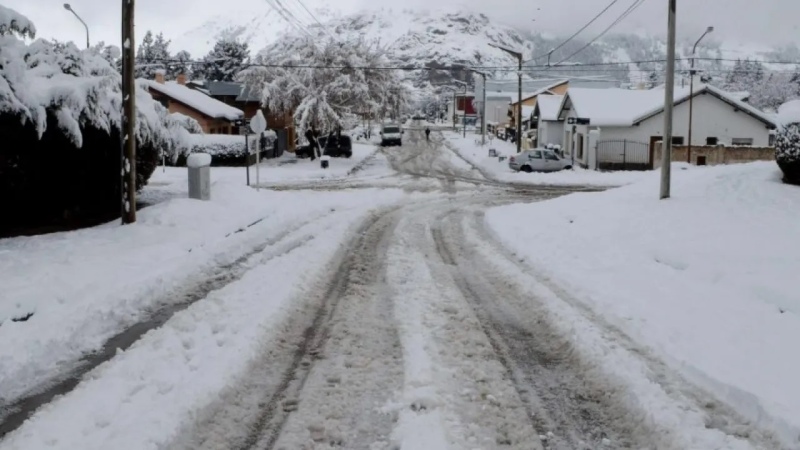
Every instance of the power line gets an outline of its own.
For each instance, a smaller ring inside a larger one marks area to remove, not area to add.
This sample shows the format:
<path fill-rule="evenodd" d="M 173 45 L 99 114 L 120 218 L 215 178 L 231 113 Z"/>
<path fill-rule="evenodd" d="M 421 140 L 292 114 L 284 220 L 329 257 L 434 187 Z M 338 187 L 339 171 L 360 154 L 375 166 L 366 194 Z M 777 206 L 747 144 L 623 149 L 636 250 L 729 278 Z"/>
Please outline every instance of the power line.
<path fill-rule="evenodd" d="M 256 63 L 252 63 L 242 67 L 290 68 L 376 70 L 430 71 L 465 71 L 465 66 L 424 67 L 406 66 L 361 66 L 298 64 L 297 65 Z M 591 63 L 577 65 L 559 66 L 548 66 L 544 65 L 526 66 L 526 68 L 549 68 L 557 77 L 558 72 L 601 72 L 652 71 L 656 69 L 628 68 L 592 69 L 596 67 L 605 67 L 622 66 L 657 63 L 665 63 L 667 59 L 652 59 L 648 60 L 621 62 Z M 168 58 L 153 60 L 158 62 L 190 65 L 195 64 L 212 64 L 213 62 L 199 60 L 195 61 L 188 61 Z M 510 66 L 470 66 L 469 69 L 482 70 L 511 71 L 517 72 L 518 67 Z M 743 72 L 755 72 L 759 69 L 751 69 L 715 68 L 711 67 L 702 70 L 708 71 Z M 791 65 L 800 66 L 800 61 L 754 61 L 762 64 L 777 65 Z M 709 58 L 697 57 L 697 61 L 710 61 L 735 62 L 737 59 Z M 788 70 L 780 71 L 767 69 L 766 73 L 794 72 L 794 70 Z M 676 61 L 690 61 L 690 58 L 676 58 Z"/>
<path fill-rule="evenodd" d="M 629 15 L 645 2 L 647 0 L 634 0 L 634 2 L 608 27 L 602 32 L 589 42 L 578 50 L 562 60 L 558 63 L 556 65 L 562 64 L 578 54 L 582 52 L 606 34 Z"/>
<path fill-rule="evenodd" d="M 548 55 L 562 48 L 590 26 L 597 20 L 614 5 L 620 0 L 614 0 L 609 4 L 605 8 L 586 24 L 575 33 L 560 44 L 546 53 L 530 59 L 529 61 L 536 60 Z"/>
<path fill-rule="evenodd" d="M 316 16 L 309 10 L 302 0 L 295 0 L 295 2 L 299 4 L 306 13 L 320 26 L 324 33 L 328 35 L 331 39 L 336 40 L 336 37 L 332 35 Z"/>

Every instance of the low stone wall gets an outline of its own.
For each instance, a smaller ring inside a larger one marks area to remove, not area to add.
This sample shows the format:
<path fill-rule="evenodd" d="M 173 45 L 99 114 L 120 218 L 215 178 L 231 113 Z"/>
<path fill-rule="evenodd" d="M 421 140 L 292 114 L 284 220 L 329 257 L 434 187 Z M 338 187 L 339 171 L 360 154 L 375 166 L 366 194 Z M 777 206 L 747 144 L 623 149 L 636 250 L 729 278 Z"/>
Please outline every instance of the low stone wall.
<path fill-rule="evenodd" d="M 774 147 L 757 147 L 735 146 L 731 147 L 721 146 L 692 146 L 691 159 L 691 163 L 697 165 L 717 165 L 743 163 L 758 161 L 775 161 L 775 151 Z M 680 146 L 673 146 L 672 151 L 672 162 L 687 162 L 687 157 L 688 147 L 684 145 Z M 655 146 L 655 150 L 653 156 L 654 167 L 660 167 L 662 155 L 662 143 L 658 142 Z"/>

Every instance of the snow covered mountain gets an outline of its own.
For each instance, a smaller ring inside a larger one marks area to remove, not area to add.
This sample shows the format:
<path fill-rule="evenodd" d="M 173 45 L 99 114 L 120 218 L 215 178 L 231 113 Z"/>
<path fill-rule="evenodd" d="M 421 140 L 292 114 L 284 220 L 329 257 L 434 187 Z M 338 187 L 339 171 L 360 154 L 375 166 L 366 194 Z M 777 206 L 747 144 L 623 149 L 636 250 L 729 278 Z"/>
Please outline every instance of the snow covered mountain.
<path fill-rule="evenodd" d="M 522 31 L 490 19 L 484 14 L 452 9 L 425 10 L 402 8 L 376 8 L 364 10 L 352 5 L 337 6 L 336 12 L 323 0 L 305 0 L 302 4 L 288 0 L 244 0 L 236 3 L 238 8 L 209 18 L 204 24 L 174 39 L 171 48 L 175 50 L 186 49 L 197 57 L 206 53 L 221 35 L 230 34 L 248 42 L 254 54 L 285 33 L 306 33 L 325 38 L 332 36 L 344 41 L 360 38 L 376 41 L 389 48 L 389 56 L 395 63 L 409 67 L 463 67 L 467 66 L 504 67 L 514 66 L 514 59 L 488 44 L 495 44 L 521 50 L 526 57 L 540 56 L 561 43 L 563 37 Z M 666 45 L 663 39 L 641 34 L 619 34 L 608 36 L 571 57 L 585 42 L 577 39 L 555 52 L 551 57 L 553 64 L 569 57 L 570 62 L 585 64 L 660 60 L 665 58 Z M 698 50 L 698 57 L 714 58 L 720 61 L 702 61 L 697 66 L 721 76 L 732 66 L 735 59 L 800 59 L 800 51 L 795 47 L 776 49 L 742 43 L 720 43 L 708 38 Z M 643 63 L 636 65 L 616 65 L 559 71 L 538 69 L 530 72 L 537 77 L 600 77 L 618 82 L 638 83 L 652 80 L 664 70 L 660 63 Z M 430 70 L 417 75 L 418 82 L 446 83 L 453 78 L 465 79 L 467 75 L 448 70 Z M 678 51 L 680 57 L 690 56 L 692 42 L 679 42 Z M 513 73 L 500 71 L 493 75 L 513 78 Z M 533 62 L 539 65 L 546 64 L 546 57 Z"/>

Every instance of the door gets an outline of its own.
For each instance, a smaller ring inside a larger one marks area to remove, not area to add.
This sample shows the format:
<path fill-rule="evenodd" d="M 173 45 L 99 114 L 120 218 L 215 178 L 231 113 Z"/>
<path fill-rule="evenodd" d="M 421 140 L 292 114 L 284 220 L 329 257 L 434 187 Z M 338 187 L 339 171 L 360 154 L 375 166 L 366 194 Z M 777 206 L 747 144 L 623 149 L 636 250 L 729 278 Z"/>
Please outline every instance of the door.
<path fill-rule="evenodd" d="M 651 171 L 654 167 L 655 161 L 655 151 L 656 143 L 664 138 L 660 136 L 651 136 L 649 144 L 649 168 Z"/>
<path fill-rule="evenodd" d="M 529 164 L 534 171 L 547 171 L 547 165 L 543 157 L 543 151 L 539 150 L 533 150 L 529 152 Z"/>
<path fill-rule="evenodd" d="M 544 163 L 545 171 L 549 172 L 553 172 L 558 171 L 562 169 L 562 162 L 558 156 L 554 152 L 549 151 L 543 152 L 544 156 Z"/>

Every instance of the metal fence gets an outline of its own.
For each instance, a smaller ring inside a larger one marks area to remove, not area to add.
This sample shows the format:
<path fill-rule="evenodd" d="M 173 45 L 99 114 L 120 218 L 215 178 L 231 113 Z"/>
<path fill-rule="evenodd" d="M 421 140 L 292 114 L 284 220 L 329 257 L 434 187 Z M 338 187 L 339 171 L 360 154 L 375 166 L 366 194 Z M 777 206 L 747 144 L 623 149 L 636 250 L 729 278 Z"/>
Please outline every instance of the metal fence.
<path fill-rule="evenodd" d="M 598 169 L 605 170 L 650 170 L 652 166 L 649 143 L 623 139 L 617 140 L 603 140 L 597 142 L 597 155 Z"/>

